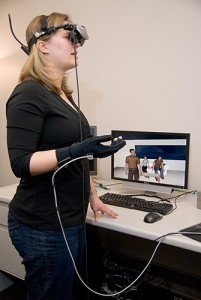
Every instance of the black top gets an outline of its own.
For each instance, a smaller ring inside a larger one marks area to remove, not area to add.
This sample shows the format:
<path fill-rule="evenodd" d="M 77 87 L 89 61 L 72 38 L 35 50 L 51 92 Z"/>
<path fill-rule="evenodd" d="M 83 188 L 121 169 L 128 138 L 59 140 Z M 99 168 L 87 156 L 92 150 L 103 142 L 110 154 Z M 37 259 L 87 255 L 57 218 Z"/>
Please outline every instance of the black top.
<path fill-rule="evenodd" d="M 84 116 L 80 111 L 81 122 L 80 121 L 78 108 L 72 99 L 71 100 L 76 109 L 75 110 L 64 100 L 59 96 L 49 91 L 42 85 L 35 81 L 28 80 L 16 86 L 7 103 L 7 136 L 8 150 L 12 169 L 15 175 L 21 178 L 20 183 L 14 196 L 9 206 L 11 213 L 20 221 L 36 229 L 55 229 L 59 228 L 59 224 L 56 212 L 52 182 L 53 171 L 41 175 L 33 176 L 30 175 L 29 164 L 32 154 L 37 151 L 49 150 L 67 146 L 85 139 L 90 133 L 89 124 Z M 55 178 L 58 205 L 64 227 L 68 227 L 76 225 L 80 223 L 85 219 L 88 203 L 90 186 L 89 173 L 89 166 L 88 159 L 82 159 L 72 163 L 58 172 Z M 81 123 L 82 138 L 80 134 L 80 123 Z"/>

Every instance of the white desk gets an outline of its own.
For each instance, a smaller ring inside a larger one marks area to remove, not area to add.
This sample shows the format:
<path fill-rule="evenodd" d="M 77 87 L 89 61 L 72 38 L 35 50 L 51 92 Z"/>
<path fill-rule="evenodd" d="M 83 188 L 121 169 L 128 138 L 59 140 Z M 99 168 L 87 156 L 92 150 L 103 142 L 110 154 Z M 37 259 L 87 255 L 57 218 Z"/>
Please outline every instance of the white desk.
<path fill-rule="evenodd" d="M 93 213 L 89 207 L 86 221 L 87 223 L 97 227 L 103 228 L 150 240 L 154 240 L 162 235 L 172 232 L 176 232 L 182 229 L 196 224 L 201 222 L 201 210 L 196 208 L 196 195 L 181 196 L 177 202 L 178 208 L 171 214 L 166 216 L 161 220 L 152 224 L 143 223 L 143 219 L 146 213 L 146 212 L 137 211 L 118 207 L 112 207 L 119 215 L 117 219 L 113 219 L 103 214 L 98 221 L 94 221 L 93 217 Z M 1 247 L 0 264 L 0 269 L 12 274 L 23 279 L 25 273 L 24 268 L 21 264 L 21 259 L 14 247 L 12 245 L 8 235 L 7 224 L 7 219 L 8 205 L 12 198 L 16 190 L 16 185 L 11 185 L 0 188 L 0 243 Z M 187 237 L 180 235 L 166 237 L 164 243 L 185 249 L 195 252 L 201 253 L 201 243 Z M 121 192 L 122 188 L 121 186 L 117 185 L 109 192 Z M 97 188 L 100 195 L 108 191 L 98 188 Z"/>
<path fill-rule="evenodd" d="M 183 229 L 199 223 L 201 222 L 201 210 L 196 208 L 197 199 L 197 195 L 187 194 L 189 195 L 181 196 L 177 201 L 177 209 L 170 214 L 164 217 L 160 220 L 152 224 L 148 224 L 143 221 L 144 217 L 147 213 L 145 212 L 128 209 L 123 208 L 115 206 L 107 206 L 110 207 L 117 212 L 119 216 L 115 219 L 110 218 L 106 215 L 102 215 L 98 221 L 94 221 L 93 216 L 93 212 L 89 209 L 86 222 L 95 226 L 96 226 L 116 231 L 134 236 L 140 237 L 145 239 L 154 240 L 161 236 L 171 232 L 177 232 Z M 201 242 L 196 241 L 180 234 L 176 235 L 169 236 L 165 239 L 163 243 L 189 250 L 201 253 Z M 121 193 L 121 191 L 125 192 L 125 188 L 120 187 L 122 186 L 117 185 L 112 189 L 108 191 L 97 187 L 98 192 L 100 195 L 107 192 Z M 148 200 L 154 200 L 149 197 Z"/>

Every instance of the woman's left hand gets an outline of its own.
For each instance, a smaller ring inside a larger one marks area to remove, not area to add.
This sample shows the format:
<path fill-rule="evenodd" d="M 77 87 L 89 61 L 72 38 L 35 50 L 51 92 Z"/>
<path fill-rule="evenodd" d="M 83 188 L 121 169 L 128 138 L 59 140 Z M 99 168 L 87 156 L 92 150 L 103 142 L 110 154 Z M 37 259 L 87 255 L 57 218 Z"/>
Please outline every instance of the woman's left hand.
<path fill-rule="evenodd" d="M 90 197 L 90 204 L 92 211 L 93 209 L 94 214 L 94 218 L 96 221 L 99 217 L 99 213 L 100 211 L 103 215 L 105 213 L 113 218 L 117 218 L 118 216 L 118 214 L 112 210 L 107 207 L 100 199 L 97 194 Z"/>

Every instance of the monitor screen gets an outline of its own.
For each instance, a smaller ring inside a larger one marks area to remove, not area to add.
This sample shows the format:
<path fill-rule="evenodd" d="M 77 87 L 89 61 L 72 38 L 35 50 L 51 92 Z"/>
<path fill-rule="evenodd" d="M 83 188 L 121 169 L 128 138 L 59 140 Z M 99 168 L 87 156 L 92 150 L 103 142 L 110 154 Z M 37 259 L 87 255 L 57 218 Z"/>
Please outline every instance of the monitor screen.
<path fill-rule="evenodd" d="M 121 135 L 126 142 L 126 146 L 112 156 L 111 161 L 111 178 L 131 182 L 146 184 L 154 191 L 159 186 L 187 189 L 188 185 L 189 152 L 190 134 L 188 133 L 177 133 L 155 132 L 126 131 L 118 130 L 112 130 L 112 136 L 116 138 Z"/>

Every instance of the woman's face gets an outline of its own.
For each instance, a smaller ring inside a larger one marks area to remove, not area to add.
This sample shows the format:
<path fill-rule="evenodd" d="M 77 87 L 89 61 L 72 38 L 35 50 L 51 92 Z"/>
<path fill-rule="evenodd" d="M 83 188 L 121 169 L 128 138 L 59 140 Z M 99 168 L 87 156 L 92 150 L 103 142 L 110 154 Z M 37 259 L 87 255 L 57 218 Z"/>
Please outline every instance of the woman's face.
<path fill-rule="evenodd" d="M 78 62 L 77 50 L 80 45 L 81 44 L 77 43 L 74 48 L 74 44 L 70 41 L 69 36 L 70 38 L 70 31 L 64 30 L 65 29 L 60 29 L 56 31 L 56 32 L 51 38 L 46 41 L 45 41 L 47 52 L 47 58 L 53 70 L 63 72 L 65 72 L 75 67 L 75 58 L 76 60 L 76 65 Z"/>

